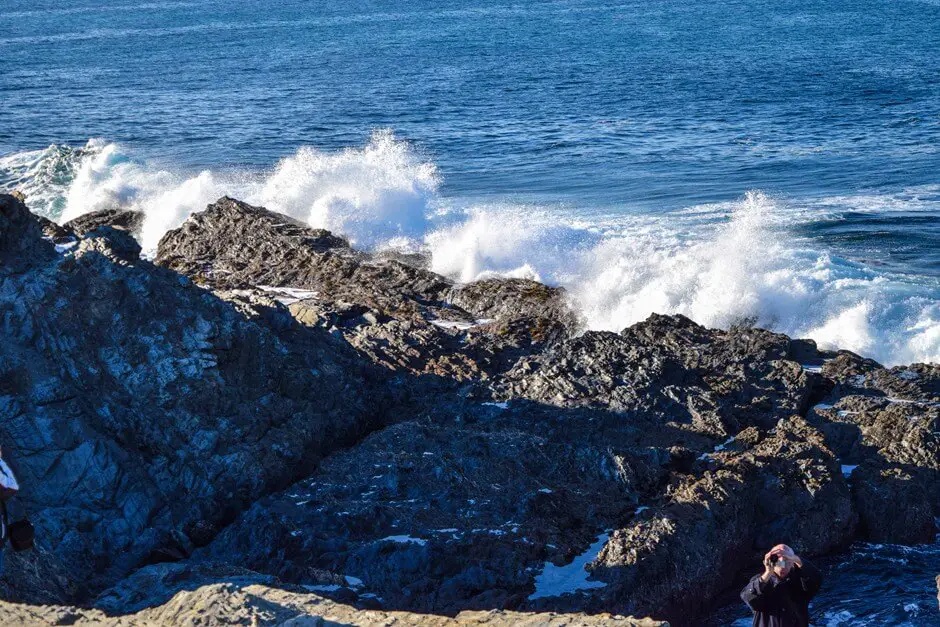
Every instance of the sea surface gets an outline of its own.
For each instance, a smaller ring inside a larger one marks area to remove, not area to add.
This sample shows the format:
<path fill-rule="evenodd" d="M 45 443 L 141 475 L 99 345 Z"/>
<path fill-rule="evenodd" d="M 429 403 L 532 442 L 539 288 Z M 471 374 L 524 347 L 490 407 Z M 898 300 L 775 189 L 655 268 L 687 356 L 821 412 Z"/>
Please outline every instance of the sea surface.
<path fill-rule="evenodd" d="M 940 360 L 940 0 L 556 1 L 257 1 L 2 0 L 0 12 L 0 189 L 21 189 L 33 210 L 61 222 L 98 208 L 121 206 L 147 213 L 141 242 L 151 255 L 163 233 L 225 193 L 346 234 L 360 247 L 424 250 L 436 270 L 463 281 L 488 276 L 526 276 L 566 287 L 592 328 L 618 330 L 655 312 L 684 314 L 710 327 L 752 323 L 872 357 L 888 365 Z M 886 584 L 852 604 L 834 588 L 828 624 L 851 624 L 866 612 L 893 611 L 881 624 L 935 624 L 929 596 L 905 597 L 922 579 Z M 878 581 L 880 561 L 862 559 L 856 569 Z M 937 551 L 926 557 L 939 572 Z"/>

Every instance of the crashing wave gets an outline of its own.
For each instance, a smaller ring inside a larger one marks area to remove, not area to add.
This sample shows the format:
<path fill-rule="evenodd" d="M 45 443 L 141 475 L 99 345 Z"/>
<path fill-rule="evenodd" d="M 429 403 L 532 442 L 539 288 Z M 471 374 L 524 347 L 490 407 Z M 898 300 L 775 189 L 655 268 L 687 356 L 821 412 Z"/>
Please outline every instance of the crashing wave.
<path fill-rule="evenodd" d="M 95 210 L 120 207 L 144 212 L 141 245 L 151 255 L 163 234 L 222 195 L 231 195 L 347 236 L 358 247 L 377 249 L 391 248 L 430 253 L 432 269 L 461 281 L 497 276 L 525 277 L 567 287 L 591 328 L 617 331 L 653 313 L 683 314 L 707 326 L 756 325 L 815 340 L 823 347 L 844 347 L 890 364 L 940 360 L 940 287 L 935 277 L 893 273 L 884 268 L 845 258 L 819 240 L 796 234 L 799 226 L 839 217 L 841 211 L 936 211 L 939 201 L 935 188 L 908 190 L 891 198 L 872 195 L 823 199 L 796 205 L 754 190 L 735 202 L 696 206 L 664 214 L 625 213 L 602 216 L 589 210 L 442 198 L 438 168 L 388 131 L 378 131 L 363 147 L 330 152 L 304 146 L 265 172 L 184 172 L 155 166 L 134 157 L 117 144 L 94 139 L 81 149 L 59 146 L 0 157 L 0 188 L 23 190 L 34 211 L 62 222 Z"/>

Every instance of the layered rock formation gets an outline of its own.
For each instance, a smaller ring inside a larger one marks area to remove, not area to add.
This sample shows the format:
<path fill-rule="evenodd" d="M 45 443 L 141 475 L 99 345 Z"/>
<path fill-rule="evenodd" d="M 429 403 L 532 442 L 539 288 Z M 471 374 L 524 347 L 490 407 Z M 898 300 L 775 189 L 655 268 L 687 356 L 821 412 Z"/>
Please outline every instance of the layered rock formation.
<path fill-rule="evenodd" d="M 12 557 L 5 566 L 5 594 L 28 600 L 82 599 L 148 562 L 186 557 L 260 496 L 302 477 L 322 455 L 355 441 L 375 425 L 380 412 L 359 393 L 377 377 L 343 343 L 325 333 L 289 334 L 253 317 L 181 276 L 138 259 L 139 247 L 126 232 L 103 225 L 58 246 L 42 238 L 41 225 L 13 196 L 0 196 L 0 321 L 0 444 L 25 488 L 19 500 L 41 531 L 41 551 Z"/>
<path fill-rule="evenodd" d="M 0 444 L 25 485 L 22 498 L 39 530 L 39 550 L 10 559 L 6 599 L 91 604 L 110 615 L 144 612 L 121 620 L 184 620 L 180 604 L 198 603 L 245 613 L 243 597 L 294 607 L 270 624 L 317 615 L 311 604 L 342 614 L 342 622 L 397 621 L 450 621 L 540 620 L 538 612 L 613 612 L 686 624 L 771 545 L 783 541 L 809 556 L 833 552 L 859 538 L 888 542 L 930 542 L 940 507 L 940 366 L 920 364 L 891 370 L 847 352 L 819 352 L 813 343 L 753 328 L 708 330 L 681 316 L 655 316 L 620 333 L 586 331 L 563 291 L 528 280 L 492 279 L 461 285 L 430 271 L 422 258 L 353 250 L 345 239 L 225 197 L 162 238 L 154 263 L 139 258 L 133 215 L 95 213 L 65 227 L 42 222 L 9 196 L 0 198 L 0 307 L 4 328 L 0 375 Z M 172 573 L 173 594 L 154 594 L 153 572 Z M 299 592 L 272 590 L 272 586 L 313 586 L 333 602 Z M 551 619 L 589 625 L 580 613 Z"/>

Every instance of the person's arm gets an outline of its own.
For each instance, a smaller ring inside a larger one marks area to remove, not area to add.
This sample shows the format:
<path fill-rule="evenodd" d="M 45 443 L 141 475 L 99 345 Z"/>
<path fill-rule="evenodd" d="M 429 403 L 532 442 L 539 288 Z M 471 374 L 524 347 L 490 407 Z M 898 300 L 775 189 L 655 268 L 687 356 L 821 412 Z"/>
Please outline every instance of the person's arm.
<path fill-rule="evenodd" d="M 764 556 L 764 572 L 759 575 L 755 575 L 745 587 L 742 591 L 740 595 L 743 601 L 755 612 L 764 609 L 766 598 L 764 594 L 769 584 L 772 573 L 772 565 L 770 559 L 770 552 Z"/>
<path fill-rule="evenodd" d="M 798 572 L 799 582 L 802 594 L 807 602 L 808 602 L 817 594 L 821 587 L 823 579 L 822 573 L 811 563 L 801 558 L 797 557 L 796 564 L 799 570 Z"/>

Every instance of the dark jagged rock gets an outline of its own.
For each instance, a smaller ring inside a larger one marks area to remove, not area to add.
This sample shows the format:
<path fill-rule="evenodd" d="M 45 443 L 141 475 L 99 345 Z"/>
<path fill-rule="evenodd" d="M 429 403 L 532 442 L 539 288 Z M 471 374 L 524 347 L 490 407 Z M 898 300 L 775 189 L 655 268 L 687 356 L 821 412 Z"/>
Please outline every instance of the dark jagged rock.
<path fill-rule="evenodd" d="M 543 319 L 557 322 L 573 330 L 579 326 L 578 316 L 571 307 L 563 289 L 550 287 L 535 281 L 524 279 L 484 279 L 452 288 L 447 297 L 448 302 L 468 312 L 477 318 L 509 321 L 521 318 Z"/>
<path fill-rule="evenodd" d="M 764 551 L 777 542 L 786 542 L 805 555 L 821 554 L 849 544 L 856 522 L 848 489 L 832 454 L 825 448 L 823 436 L 799 418 L 779 422 L 774 434 L 740 453 L 720 451 L 712 456 L 717 466 L 699 478 L 687 477 L 670 491 L 670 500 L 662 507 L 642 515 L 636 523 L 615 532 L 592 566 L 593 575 L 611 584 L 601 592 L 605 599 L 604 607 L 633 608 L 671 621 L 674 625 L 688 625 L 703 601 L 730 584 L 735 573 L 750 563 L 759 563 Z"/>
<path fill-rule="evenodd" d="M 860 518 L 862 535 L 870 541 L 903 544 L 913 544 L 931 542 L 936 534 L 936 525 L 932 500 L 925 481 L 918 481 L 915 474 L 911 474 L 898 466 L 876 467 L 866 464 L 854 470 L 851 474 L 853 494 Z"/>
<path fill-rule="evenodd" d="M 42 237 L 41 226 L 15 198 L 1 197 L 0 232 L 0 321 L 0 445 L 24 487 L 17 500 L 31 512 L 41 550 L 8 557 L 2 587 L 5 598 L 73 600 L 108 585 L 148 561 L 180 558 L 207 541 L 249 503 L 302 477 L 322 454 L 350 443 L 375 424 L 377 408 L 364 393 L 370 379 L 357 355 L 322 330 L 304 330 L 279 334 L 179 275 L 138 259 L 139 246 L 127 232 L 105 226 L 89 232 L 60 253 Z"/>
<path fill-rule="evenodd" d="M 19 197 L 0 193 L 0 263 L 4 272 L 17 272 L 31 264 L 55 258 L 55 251 L 51 243 L 42 239 L 44 234 L 41 223 L 32 215 Z"/>
<path fill-rule="evenodd" d="M 548 561 L 565 563 L 593 543 L 597 534 L 631 519 L 641 499 L 655 494 L 668 474 L 669 452 L 632 443 L 644 439 L 640 428 L 615 416 L 576 411 L 559 414 L 558 410 L 470 403 L 449 418 L 438 415 L 434 421 L 401 423 L 372 435 L 355 448 L 329 458 L 312 477 L 256 505 L 199 555 L 215 560 L 230 554 L 242 555 L 243 565 L 299 583 L 308 582 L 312 572 L 328 570 L 363 581 L 363 592 L 381 597 L 384 607 L 447 613 L 466 609 L 525 607 L 535 577 Z"/>
<path fill-rule="evenodd" d="M 144 221 L 144 212 L 115 208 L 86 213 L 67 222 L 62 226 L 80 236 L 102 227 L 107 226 L 126 231 L 136 236 L 140 234 Z"/>
<path fill-rule="evenodd" d="M 138 612 L 133 620 L 180 621 L 250 611 L 239 585 L 280 600 L 306 584 L 333 596 L 332 601 L 291 596 L 291 603 L 326 607 L 379 620 L 406 620 L 392 609 L 455 614 L 465 610 L 630 612 L 669 617 L 675 626 L 694 624 L 696 612 L 773 544 L 784 541 L 809 557 L 834 551 L 859 537 L 884 542 L 929 541 L 940 506 L 940 366 L 921 364 L 890 369 L 846 351 L 820 351 L 813 342 L 752 328 L 708 329 L 680 316 L 654 316 L 619 333 L 585 332 L 561 290 L 518 279 L 490 279 L 460 286 L 430 271 L 426 257 L 352 250 L 342 237 L 225 197 L 162 238 L 155 265 L 141 258 L 130 215 L 104 212 L 63 227 L 31 216 L 18 198 L 1 196 L 0 209 L 0 445 L 25 486 L 21 497 L 37 527 L 40 551 L 8 555 L 0 591 L 8 597 L 45 602 L 86 599 L 112 585 L 96 603 L 109 612 Z M 546 592 L 543 574 L 573 564 L 581 587 Z M 98 610 L 57 609 L 48 614 L 60 621 L 99 620 Z M 265 605 L 278 620 L 318 618 Z M 451 619 L 422 613 L 430 625 Z"/>
<path fill-rule="evenodd" d="M 495 279 L 453 288 L 451 281 L 428 270 L 425 259 L 386 253 L 372 255 L 350 249 L 347 242 L 321 229 L 312 229 L 286 216 L 225 197 L 161 239 L 156 262 L 191 277 L 196 283 L 218 289 L 265 288 L 290 306 L 291 313 L 304 325 L 331 329 L 375 362 L 389 368 L 415 374 L 432 374 L 463 381 L 489 376 L 512 365 L 518 357 L 574 330 L 576 318 L 564 300 L 563 291 L 530 281 Z M 475 319 L 487 317 L 500 326 L 479 325 Z M 530 330 L 520 335 L 520 326 Z"/>
<path fill-rule="evenodd" d="M 861 519 L 863 536 L 873 541 L 899 543 L 928 542 L 934 538 L 934 518 L 940 515 L 940 366 L 924 364 L 886 369 L 875 362 L 849 353 L 843 353 L 823 366 L 822 373 L 832 382 L 832 392 L 825 402 L 813 407 L 809 417 L 826 435 L 829 442 L 847 468 L 854 469 L 851 474 L 856 503 Z"/>
<path fill-rule="evenodd" d="M 497 392 L 501 397 L 518 396 L 562 407 L 595 407 L 621 412 L 639 410 L 657 412 L 669 420 L 715 436 L 734 434 L 746 426 L 757 425 L 768 428 L 781 416 L 804 411 L 811 392 L 814 380 L 796 363 L 787 359 L 790 340 L 784 336 L 757 329 L 708 330 L 683 317 L 655 316 L 618 334 L 606 332 L 592 332 L 551 346 L 543 352 L 521 359 L 502 380 Z"/>

